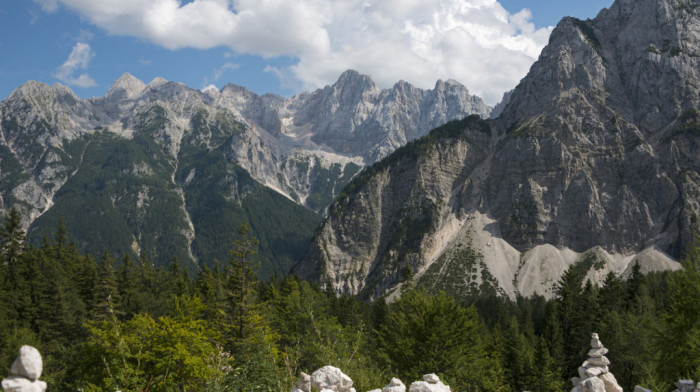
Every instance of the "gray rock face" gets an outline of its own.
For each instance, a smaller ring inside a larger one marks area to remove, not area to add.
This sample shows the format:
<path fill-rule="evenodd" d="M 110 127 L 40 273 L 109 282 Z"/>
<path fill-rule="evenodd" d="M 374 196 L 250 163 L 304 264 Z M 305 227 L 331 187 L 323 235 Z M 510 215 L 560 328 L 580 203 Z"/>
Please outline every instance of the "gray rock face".
<path fill-rule="evenodd" d="M 366 172 L 339 197 L 296 271 L 342 293 L 361 293 L 371 298 L 389 293 L 404 281 L 409 265 L 418 284 L 450 283 L 449 291 L 465 293 L 483 286 L 492 286 L 508 295 L 552 294 L 552 288 L 568 265 L 580 262 L 590 264 L 586 278 L 598 283 L 608 271 L 623 276 L 628 267 L 638 262 L 648 270 L 680 268 L 675 260 L 692 241 L 692 228 L 700 212 L 700 8 L 681 0 L 619 0 L 592 20 L 563 19 L 552 33 L 549 45 L 513 93 L 499 118 L 480 124 L 462 124 L 459 131 L 434 133 L 415 150 L 401 149 Z"/>
<path fill-rule="evenodd" d="M 199 226 L 195 209 L 204 203 L 191 200 L 192 194 L 203 195 L 197 188 L 208 184 L 220 192 L 221 199 L 245 209 L 244 199 L 256 197 L 255 186 L 246 186 L 248 175 L 256 182 L 315 212 L 323 214 L 339 192 L 363 167 L 443 122 L 475 112 L 487 117 L 490 110 L 479 98 L 470 96 L 465 87 L 453 81 L 438 82 L 434 90 L 421 90 L 401 81 L 391 89 L 379 90 L 369 77 L 349 70 L 332 86 L 286 99 L 273 95 L 259 96 L 242 87 L 227 85 L 220 91 L 210 90 L 203 92 L 158 77 L 146 85 L 127 73 L 118 79 L 103 98 L 79 99 L 66 86 L 27 82 L 0 103 L 0 214 L 15 206 L 24 218 L 23 225 L 31 233 L 41 231 L 42 218 L 64 215 L 66 220 L 77 219 L 62 209 L 61 197 L 76 191 L 73 187 L 91 173 L 96 177 L 103 168 L 95 168 L 96 155 L 90 153 L 98 148 L 97 159 L 109 155 L 111 164 L 123 166 L 102 181 L 108 189 L 124 176 L 132 186 L 119 187 L 95 208 L 101 214 L 113 206 L 112 224 L 118 232 L 119 250 L 112 244 L 97 244 L 95 238 L 76 238 L 78 243 L 109 247 L 111 252 L 146 252 L 161 265 L 176 257 L 189 265 L 214 259 L 205 253 L 214 246 L 198 247 L 198 240 L 207 229 Z M 173 213 L 173 219 L 152 232 L 140 232 L 142 227 L 155 227 L 145 222 L 162 203 L 169 204 L 167 214 Z M 285 234 L 296 245 L 286 246 L 297 254 L 286 258 L 283 273 L 299 259 L 309 235 L 307 227 L 307 234 Z M 174 248 L 162 243 L 167 238 L 182 245 L 170 256 L 156 254 L 158 250 Z M 217 166 L 207 171 L 200 165 L 208 156 L 208 166 Z M 128 229 L 113 222 L 120 219 L 128 223 Z M 230 241 L 218 244 L 225 253 Z"/>
<path fill-rule="evenodd" d="M 196 140 L 212 148 L 216 148 L 216 137 L 237 135 L 232 147 L 235 158 L 258 181 L 315 211 L 324 211 L 344 185 L 363 165 L 372 163 L 444 122 L 476 113 L 487 118 L 491 110 L 477 97 L 471 96 L 465 87 L 454 81 L 438 81 L 434 90 L 419 89 L 401 81 L 391 89 L 379 90 L 368 76 L 347 70 L 333 86 L 285 99 L 274 95 L 259 96 L 241 86 L 227 85 L 220 91 L 201 92 L 158 77 L 146 85 L 128 73 L 117 79 L 104 98 L 80 99 L 68 88 L 59 84 L 50 87 L 41 83 L 29 81 L 0 103 L 0 148 L 5 147 L 12 160 L 16 160 L 27 179 L 4 190 L 26 204 L 22 208 L 28 224 L 51 206 L 53 196 L 70 177 L 75 168 L 63 154 L 56 155 L 56 150 L 65 152 L 64 143 L 102 130 L 127 138 L 139 136 L 135 131 L 164 117 L 166 121 L 148 136 L 167 149 L 173 166 L 177 167 L 182 141 L 197 132 Z M 212 133 L 198 133 L 191 121 L 203 122 Z M 237 122 L 244 124 L 242 128 L 231 127 Z"/>

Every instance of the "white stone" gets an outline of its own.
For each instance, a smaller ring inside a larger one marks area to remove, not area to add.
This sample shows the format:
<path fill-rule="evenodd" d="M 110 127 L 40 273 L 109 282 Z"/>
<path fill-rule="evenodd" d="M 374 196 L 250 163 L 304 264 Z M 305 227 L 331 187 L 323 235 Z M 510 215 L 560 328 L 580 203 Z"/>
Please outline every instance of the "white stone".
<path fill-rule="evenodd" d="M 612 373 L 606 373 L 598 377 L 604 382 L 605 390 L 607 392 L 623 392 L 623 390 L 619 385 L 617 381 Z"/>
<path fill-rule="evenodd" d="M 32 381 L 24 377 L 18 376 L 11 376 L 1 381 L 3 382 L 1 384 L 4 392 L 43 392 L 47 389 L 47 384 L 43 381 Z"/>
<path fill-rule="evenodd" d="M 38 350 L 34 347 L 25 345 L 21 347 L 18 356 L 12 365 L 10 370 L 12 374 L 24 377 L 32 381 L 36 380 L 41 376 L 43 364 L 41 356 Z"/>
<path fill-rule="evenodd" d="M 599 339 L 599 335 L 596 333 L 592 333 L 591 338 L 594 339 Z"/>
<path fill-rule="evenodd" d="M 574 387 L 570 392 L 580 392 L 580 390 L 578 386 L 578 385 Z"/>
<path fill-rule="evenodd" d="M 601 357 L 608 353 L 609 351 L 607 348 L 601 347 L 602 348 L 592 349 L 588 352 L 588 356 L 591 357 Z"/>
<path fill-rule="evenodd" d="M 311 383 L 313 387 L 320 390 L 327 389 L 336 392 L 345 392 L 352 388 L 353 383 L 352 380 L 339 369 L 332 366 L 325 366 L 312 373 L 311 378 Z"/>
<path fill-rule="evenodd" d="M 638 385 L 636 385 L 633 392 L 652 392 L 651 390 L 644 388 Z"/>
<path fill-rule="evenodd" d="M 406 391 L 406 387 L 400 379 L 396 378 L 392 378 L 390 384 L 389 384 L 382 389 L 381 392 L 404 392 Z"/>
<path fill-rule="evenodd" d="M 352 387 L 348 389 L 347 392 L 357 392 L 355 388 L 353 387 Z"/>
<path fill-rule="evenodd" d="M 591 365 L 594 366 L 606 366 L 610 365 L 610 361 L 604 356 L 600 357 L 593 357 L 589 358 L 586 362 Z"/>
<path fill-rule="evenodd" d="M 571 380 L 571 381 L 574 386 L 574 387 L 578 386 L 578 383 L 579 385 L 581 379 L 578 377 L 573 377 Z"/>
<path fill-rule="evenodd" d="M 603 348 L 603 346 L 600 340 L 596 338 L 591 340 L 591 344 L 590 344 L 592 349 L 596 349 Z"/>
<path fill-rule="evenodd" d="M 446 385 L 439 381 L 436 383 L 431 383 L 424 381 L 416 381 L 411 384 L 409 388 L 409 392 L 450 392 L 450 387 Z"/>
<path fill-rule="evenodd" d="M 586 375 L 590 377 L 595 377 L 601 375 L 602 373 L 601 369 L 597 367 L 591 367 L 593 368 L 588 368 L 586 371 Z"/>
<path fill-rule="evenodd" d="M 300 378 L 296 383 L 294 388 L 304 392 L 310 392 L 311 390 L 311 376 L 301 371 Z"/>
<path fill-rule="evenodd" d="M 382 389 L 376 389 L 368 391 L 369 392 L 382 392 Z"/>
<path fill-rule="evenodd" d="M 423 380 L 429 383 L 436 383 L 440 381 L 439 377 L 434 373 L 430 373 L 423 376 Z"/>
<path fill-rule="evenodd" d="M 604 382 L 600 379 L 596 377 L 590 377 L 583 380 L 579 387 L 581 392 L 605 392 L 605 386 Z"/>
<path fill-rule="evenodd" d="M 579 378 L 582 380 L 586 378 L 587 378 L 586 372 L 587 368 L 585 366 L 585 362 L 584 365 L 578 368 L 578 370 Z"/>

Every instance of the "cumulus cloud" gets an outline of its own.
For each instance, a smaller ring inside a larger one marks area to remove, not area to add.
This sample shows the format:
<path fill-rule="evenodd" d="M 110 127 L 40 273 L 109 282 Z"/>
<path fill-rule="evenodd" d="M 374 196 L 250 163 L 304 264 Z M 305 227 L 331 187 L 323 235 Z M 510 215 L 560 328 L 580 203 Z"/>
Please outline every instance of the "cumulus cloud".
<path fill-rule="evenodd" d="M 547 41 L 552 28 L 537 29 L 530 21 L 531 15 L 527 9 L 512 15 L 495 0 L 196 0 L 188 2 L 173 0 L 34 0 L 48 11 L 55 10 L 59 4 L 78 12 L 87 20 L 111 34 L 141 37 L 169 49 L 228 47 L 235 53 L 255 54 L 264 57 L 289 56 L 297 59 L 296 65 L 270 73 L 284 78 L 291 74 L 296 81 L 281 82 L 309 89 L 332 83 L 342 71 L 351 68 L 371 75 L 380 87 L 388 87 L 400 78 L 424 88 L 432 87 L 437 79 L 456 79 L 491 103 L 497 102 L 503 92 L 514 87 L 525 74 Z"/>
<path fill-rule="evenodd" d="M 77 76 L 75 74 L 80 70 L 87 69 L 89 63 L 93 56 L 91 48 L 88 43 L 78 42 L 73 48 L 67 60 L 61 66 L 57 68 L 53 74 L 54 77 L 68 85 L 84 88 L 96 86 L 95 81 L 88 75 L 84 73 Z"/>

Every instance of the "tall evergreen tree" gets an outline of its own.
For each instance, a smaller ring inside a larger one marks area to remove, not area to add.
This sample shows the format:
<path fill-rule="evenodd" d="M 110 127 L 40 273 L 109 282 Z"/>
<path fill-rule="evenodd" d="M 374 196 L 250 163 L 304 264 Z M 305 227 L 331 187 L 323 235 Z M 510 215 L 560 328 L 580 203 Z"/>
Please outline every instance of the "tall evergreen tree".
<path fill-rule="evenodd" d="M 246 326 L 249 322 L 251 306 L 251 297 L 256 279 L 255 269 L 257 266 L 257 261 L 253 258 L 257 253 L 258 240 L 252 236 L 250 227 L 245 223 L 237 230 L 238 236 L 233 243 L 234 248 L 230 252 L 228 270 L 227 293 L 227 312 L 230 322 L 233 326 L 236 337 L 242 342 L 246 336 Z"/>
<path fill-rule="evenodd" d="M 683 260 L 683 270 L 678 271 L 671 276 L 669 286 L 670 294 L 669 305 L 664 315 L 666 326 L 657 336 L 656 343 L 660 358 L 658 369 L 663 379 L 672 380 L 683 378 L 699 380 L 700 376 L 700 326 L 700 236 L 696 235 L 695 244 L 689 250 Z"/>
<path fill-rule="evenodd" d="M 557 300 L 559 313 L 558 317 L 561 325 L 564 353 L 564 367 L 563 371 L 568 374 L 575 373 L 581 361 L 581 350 L 587 347 L 585 343 L 591 332 L 583 329 L 582 321 L 585 316 L 585 309 L 582 308 L 582 301 L 583 295 L 582 284 L 583 278 L 574 267 L 576 266 L 571 266 L 565 272 L 561 278 L 556 291 Z"/>
<path fill-rule="evenodd" d="M 109 320 L 113 318 L 112 313 L 119 314 L 120 297 L 114 267 L 114 261 L 106 249 L 105 249 L 98 263 L 97 270 L 97 281 L 95 286 L 92 315 L 97 320 Z"/>
<path fill-rule="evenodd" d="M 19 278 L 19 258 L 25 248 L 25 234 L 21 224 L 21 217 L 17 209 L 13 207 L 5 218 L 3 225 L 0 229 L 0 240 L 2 248 L 2 256 L 0 259 L 0 269 L 6 270 L 5 276 L 9 279 L 5 284 L 15 285 Z"/>

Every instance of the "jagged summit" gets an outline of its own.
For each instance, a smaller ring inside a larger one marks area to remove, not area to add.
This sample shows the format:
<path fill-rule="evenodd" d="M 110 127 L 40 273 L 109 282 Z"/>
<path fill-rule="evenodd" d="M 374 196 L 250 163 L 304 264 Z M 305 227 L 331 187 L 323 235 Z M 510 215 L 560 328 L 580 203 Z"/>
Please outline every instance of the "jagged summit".
<path fill-rule="evenodd" d="M 148 88 L 152 89 L 156 89 L 163 85 L 167 84 L 169 81 L 164 78 L 160 77 L 155 77 L 154 79 L 150 81 L 147 85 Z"/>
<path fill-rule="evenodd" d="M 146 84 L 133 76 L 127 72 L 117 79 L 105 95 L 105 98 L 113 97 L 119 99 L 132 99 L 136 97 L 146 88 Z"/>
<path fill-rule="evenodd" d="M 231 217 L 229 213 L 215 208 L 244 209 L 257 217 L 292 229 L 275 231 L 284 237 L 269 238 L 269 244 L 279 244 L 282 253 L 268 258 L 267 271 L 287 272 L 292 263 L 301 257 L 318 218 L 352 177 L 367 163 L 372 163 L 447 120 L 461 118 L 476 111 L 487 116 L 490 107 L 474 104 L 476 98 L 463 94 L 464 88 L 440 92 L 435 100 L 431 91 L 409 86 L 404 90 L 378 90 L 369 76 L 348 70 L 331 86 L 287 98 L 271 94 L 259 95 L 245 88 L 229 84 L 216 93 L 206 92 L 158 77 L 146 85 L 128 72 L 116 80 L 104 98 L 79 99 L 65 86 L 28 82 L 0 103 L 0 160 L 3 165 L 3 180 L 0 187 L 0 211 L 15 205 L 26 218 L 30 239 L 56 225 L 54 219 L 61 215 L 77 225 L 72 228 L 82 244 L 117 253 L 146 251 L 160 264 L 169 263 L 174 255 L 191 267 L 195 261 L 225 258 L 231 239 L 219 242 L 222 233 L 250 218 L 241 218 L 235 222 L 208 218 L 220 214 Z M 250 198 L 257 195 L 282 208 L 273 211 Z M 112 214 L 110 227 L 92 219 L 104 213 Z M 93 183 L 102 182 L 109 178 L 107 187 L 98 192 L 90 190 Z M 133 185 L 114 188 L 109 181 L 117 178 Z M 133 217 L 127 227 L 138 228 L 138 232 L 126 228 L 122 216 Z M 276 223 L 276 212 L 290 215 Z M 89 166 L 101 161 L 99 169 Z M 210 197 L 221 199 L 212 204 Z M 178 244 L 161 243 L 172 240 Z"/>
<path fill-rule="evenodd" d="M 457 295 L 470 295 L 479 290 L 493 290 L 510 296 L 540 294 L 551 296 L 554 284 L 568 267 L 578 263 L 590 281 L 600 282 L 609 271 L 622 276 L 636 262 L 646 271 L 681 268 L 672 258 L 678 258 L 692 241 L 692 233 L 700 211 L 700 140 L 700 7 L 695 0 L 619 0 L 592 20 L 564 18 L 553 31 L 548 45 L 512 94 L 505 94 L 502 116 L 487 122 L 471 118 L 436 131 L 428 138 L 389 157 L 350 185 L 334 205 L 295 272 L 314 279 L 337 292 L 374 298 L 391 293 L 406 277 L 403 271 L 414 271 L 413 281 L 430 289 L 449 291 Z M 429 95 L 437 107 L 450 107 L 441 101 L 437 86 Z"/>
<path fill-rule="evenodd" d="M 556 110 L 554 102 L 567 92 L 592 102 L 599 102 L 616 110 L 628 121 L 636 123 L 645 132 L 657 131 L 675 119 L 682 110 L 699 106 L 700 47 L 698 41 L 700 34 L 698 15 L 700 11 L 696 1 L 677 0 L 616 1 L 609 9 L 602 10 L 595 19 L 583 21 L 573 18 L 564 18 L 552 32 L 549 45 L 545 48 L 525 79 L 516 88 L 512 96 L 512 104 L 503 112 L 504 119 L 511 122 L 543 113 L 543 109 Z"/>

